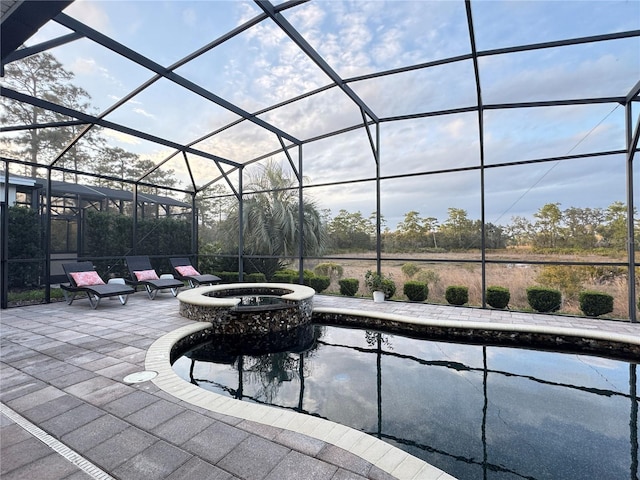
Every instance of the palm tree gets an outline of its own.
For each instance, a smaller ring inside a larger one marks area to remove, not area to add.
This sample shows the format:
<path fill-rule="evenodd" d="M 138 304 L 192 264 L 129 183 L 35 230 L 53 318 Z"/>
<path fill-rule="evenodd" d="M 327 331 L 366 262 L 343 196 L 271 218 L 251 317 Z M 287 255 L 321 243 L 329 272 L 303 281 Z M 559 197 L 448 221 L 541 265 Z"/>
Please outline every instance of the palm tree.
<path fill-rule="evenodd" d="M 265 165 L 261 165 L 249 175 L 244 191 L 249 193 L 245 194 L 243 205 L 243 235 L 245 251 L 248 255 L 264 255 L 272 257 L 281 257 L 294 256 L 298 254 L 300 236 L 298 179 L 284 171 L 278 163 L 270 161 Z M 302 202 L 303 218 L 302 232 L 304 255 L 318 256 L 325 250 L 326 234 L 321 215 L 314 201 L 307 198 Z M 263 273 L 269 279 L 283 264 L 279 258 L 268 258 L 253 262 L 255 268 Z M 238 214 L 229 216 L 235 219 L 236 226 Z"/>

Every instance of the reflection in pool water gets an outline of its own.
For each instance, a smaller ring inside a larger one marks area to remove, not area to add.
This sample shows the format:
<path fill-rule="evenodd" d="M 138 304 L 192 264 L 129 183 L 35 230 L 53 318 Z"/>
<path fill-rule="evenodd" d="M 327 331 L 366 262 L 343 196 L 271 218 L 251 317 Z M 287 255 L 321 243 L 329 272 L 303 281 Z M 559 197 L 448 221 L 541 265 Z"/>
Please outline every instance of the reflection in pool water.
<path fill-rule="evenodd" d="M 222 339 L 217 337 L 209 346 L 181 357 L 174 364 L 174 370 L 183 378 L 215 392 L 254 402 L 269 404 L 326 418 L 363 431 L 389 442 L 461 479 L 610 479 L 637 478 L 638 439 L 636 366 L 627 362 L 597 357 L 497 347 L 434 342 L 368 331 L 315 325 L 315 343 L 307 338 L 291 352 L 267 353 L 245 350 L 246 342 L 226 348 L 224 359 L 207 356 L 206 349 L 220 350 Z"/>

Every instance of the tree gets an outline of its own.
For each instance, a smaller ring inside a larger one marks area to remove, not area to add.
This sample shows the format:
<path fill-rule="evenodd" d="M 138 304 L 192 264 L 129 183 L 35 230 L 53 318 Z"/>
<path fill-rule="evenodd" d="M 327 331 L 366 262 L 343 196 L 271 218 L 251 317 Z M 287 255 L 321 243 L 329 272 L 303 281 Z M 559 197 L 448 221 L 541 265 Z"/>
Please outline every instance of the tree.
<path fill-rule="evenodd" d="M 155 163 L 149 159 L 141 159 L 139 155 L 125 150 L 119 147 L 106 147 L 100 149 L 93 163 L 93 173 L 114 177 L 114 179 L 95 179 L 98 185 L 116 189 L 131 190 L 133 182 L 141 181 L 155 186 L 140 185 L 139 191 L 145 193 L 158 194 L 158 186 L 176 186 L 175 171 L 171 169 L 165 170 L 156 167 Z"/>
<path fill-rule="evenodd" d="M 97 129 L 90 129 L 83 135 L 82 139 L 74 144 L 58 161 L 56 165 L 71 169 L 77 170 L 79 166 L 84 166 L 83 170 L 90 170 L 89 166 L 92 162 L 95 152 L 102 148 L 105 143 L 104 139 L 99 135 Z M 88 111 L 90 107 L 90 96 L 85 90 L 70 83 L 65 83 L 64 85 L 55 87 L 56 103 L 78 111 Z M 79 134 L 84 127 L 80 125 L 73 125 L 58 129 L 50 128 L 45 129 L 51 138 L 50 144 L 56 156 L 65 149 L 69 142 Z M 62 171 L 62 181 L 68 181 L 67 176 L 71 175 L 72 181 L 77 182 L 77 174 Z"/>
<path fill-rule="evenodd" d="M 353 213 L 348 212 L 347 210 L 341 209 L 336 217 L 335 217 L 327 224 L 327 231 L 332 247 L 341 250 L 369 250 L 371 247 L 371 239 L 375 234 L 376 227 L 374 222 L 370 218 L 364 218 L 360 211 Z"/>
<path fill-rule="evenodd" d="M 107 147 L 103 148 L 98 156 L 93 163 L 93 172 L 99 175 L 103 175 L 117 178 L 120 180 L 104 179 L 99 178 L 95 180 L 98 186 L 116 189 L 131 189 L 131 185 L 125 185 L 124 180 L 134 180 L 133 165 L 135 165 L 139 158 L 137 154 L 128 152 L 119 147 Z"/>
<path fill-rule="evenodd" d="M 79 110 L 86 110 L 89 105 L 88 101 L 90 97 L 86 91 L 72 84 L 73 73 L 65 70 L 53 55 L 45 52 L 29 56 L 21 60 L 6 65 L 3 81 L 6 87 L 28 95 Z M 10 157 L 18 155 L 34 164 L 41 163 L 46 159 L 53 159 L 61 149 L 78 131 L 79 126 L 60 128 L 33 128 L 3 139 L 3 151 Z M 37 107 L 5 98 L 0 122 L 4 125 L 29 125 L 70 120 L 62 115 Z M 74 164 L 81 158 L 86 158 L 78 147 L 69 153 L 71 160 Z M 30 171 L 22 172 L 35 177 L 36 167 L 32 166 Z"/>
<path fill-rule="evenodd" d="M 438 219 L 434 217 L 428 217 L 423 219 L 423 223 L 425 232 L 432 238 L 433 242 L 433 248 L 438 248 L 437 240 L 436 239 L 436 235 L 438 228 Z"/>
<path fill-rule="evenodd" d="M 539 209 L 534 215 L 537 220 L 535 226 L 537 233 L 535 241 L 537 246 L 544 247 L 554 248 L 558 246 L 558 242 L 560 235 L 560 228 L 562 220 L 562 213 L 559 207 L 560 203 L 548 203 Z"/>
<path fill-rule="evenodd" d="M 605 224 L 601 227 L 600 231 L 603 237 L 603 241 L 607 247 L 608 246 L 620 249 L 625 249 L 627 244 L 627 239 L 628 235 L 627 228 L 627 207 L 623 202 L 617 201 L 608 207 L 604 213 L 604 220 Z"/>
<path fill-rule="evenodd" d="M 29 56 L 5 66 L 4 86 L 19 92 L 79 111 L 87 112 L 91 109 L 90 96 L 84 89 L 73 84 L 74 74 L 64 69 L 61 63 L 50 53 L 45 52 Z M 153 170 L 155 164 L 150 160 L 140 160 L 137 154 L 130 153 L 120 148 L 107 146 L 98 129 L 92 128 L 59 159 L 56 165 L 73 170 L 93 171 L 94 173 L 132 180 L 140 179 L 150 172 L 144 179 L 148 183 L 170 186 L 176 183 L 173 170 L 164 171 L 160 169 Z M 18 156 L 34 164 L 30 170 L 21 173 L 36 177 L 37 168 L 35 164 L 42 164 L 53 161 L 82 130 L 84 125 L 66 125 L 61 127 L 31 128 L 14 135 L 1 138 L 3 153 L 10 157 Z M 75 120 L 55 112 L 5 98 L 0 121 L 4 125 L 34 125 Z M 95 181 L 96 185 L 114 188 L 127 188 L 121 183 L 104 179 Z M 69 172 L 62 171 L 60 180 L 66 181 Z M 77 174 L 73 174 L 72 181 L 77 181 Z M 145 189 L 151 193 L 155 189 Z"/>
<path fill-rule="evenodd" d="M 439 229 L 442 235 L 442 243 L 445 243 L 444 247 L 459 249 L 465 249 L 479 246 L 476 236 L 473 221 L 469 219 L 466 210 L 455 208 L 448 208 L 449 216 Z"/>
<path fill-rule="evenodd" d="M 570 207 L 564 210 L 563 215 L 563 222 L 565 226 L 565 238 L 568 246 L 576 248 L 588 249 L 596 247 L 597 237 L 596 232 L 603 220 L 604 216 L 602 209 L 596 208 L 595 209 Z"/>
<path fill-rule="evenodd" d="M 377 216 L 375 211 L 369 215 L 368 220 L 368 224 L 369 228 L 367 230 L 371 236 L 375 236 L 376 232 L 376 220 Z M 380 214 L 379 219 L 380 217 L 380 227 L 381 231 L 389 231 L 386 220 L 383 214 Z"/>
<path fill-rule="evenodd" d="M 326 242 L 326 235 L 321 215 L 314 202 L 307 199 L 303 201 L 303 225 L 299 226 L 299 215 L 297 179 L 285 173 L 279 164 L 271 161 L 264 165 L 260 165 L 249 178 L 245 188 L 246 193 L 243 203 L 243 236 L 245 253 L 252 255 L 264 255 L 274 257 L 252 262 L 269 279 L 281 265 L 279 257 L 297 255 L 301 230 L 303 233 L 303 251 L 306 256 L 315 256 L 323 253 Z M 238 222 L 237 205 L 233 206 L 228 222 L 224 222 L 228 239 L 237 238 Z"/>
<path fill-rule="evenodd" d="M 200 243 L 215 242 L 219 239 L 217 233 L 222 223 L 228 216 L 233 204 L 237 201 L 235 196 L 228 193 L 222 185 L 217 184 L 208 187 L 196 195 L 196 207 L 198 210 L 198 223 Z M 191 195 L 186 195 L 185 202 L 191 202 Z"/>
<path fill-rule="evenodd" d="M 529 245 L 532 241 L 535 235 L 534 228 L 530 221 L 524 217 L 519 216 L 515 216 L 511 218 L 511 223 L 505 227 L 505 231 L 511 243 L 517 246 Z"/>
<path fill-rule="evenodd" d="M 424 220 L 419 216 L 419 212 L 413 210 L 406 213 L 404 217 L 404 220 L 397 225 L 397 233 L 401 240 L 403 247 L 412 250 L 419 248 L 424 245 Z"/>
<path fill-rule="evenodd" d="M 488 249 L 501 249 L 506 247 L 506 240 L 502 226 L 491 224 L 493 223 L 487 223 L 484 230 L 485 232 L 485 247 Z M 481 232 L 481 224 L 479 220 L 478 222 L 477 228 L 479 233 Z"/>
<path fill-rule="evenodd" d="M 138 180 L 155 185 L 154 187 L 141 186 L 141 191 L 148 193 L 157 194 L 159 189 L 155 186 L 176 186 L 177 181 L 175 177 L 175 171 L 172 169 L 168 169 L 156 168 L 156 163 L 149 159 L 139 159 L 139 156 L 137 161 L 130 165 L 127 173 L 129 179 Z"/>

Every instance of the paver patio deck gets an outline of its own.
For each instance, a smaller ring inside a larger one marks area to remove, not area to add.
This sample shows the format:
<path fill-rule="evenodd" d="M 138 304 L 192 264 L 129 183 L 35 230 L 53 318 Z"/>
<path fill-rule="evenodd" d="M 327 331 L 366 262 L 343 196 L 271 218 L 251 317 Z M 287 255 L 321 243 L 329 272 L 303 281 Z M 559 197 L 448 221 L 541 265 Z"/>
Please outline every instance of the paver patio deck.
<path fill-rule="evenodd" d="M 289 422 L 292 429 L 279 427 L 276 420 L 263 418 L 261 422 L 223 414 L 171 395 L 150 381 L 132 384 L 123 380 L 128 374 L 144 371 L 148 348 L 166 334 L 194 323 L 178 315 L 178 300 L 164 293 L 152 301 L 142 294 L 132 296 L 126 306 L 106 300 L 95 310 L 91 310 L 87 301 L 77 301 L 71 306 L 61 303 L 15 308 L 1 311 L 0 390 L 0 475 L 4 480 L 34 478 L 42 480 L 108 478 L 135 479 L 250 479 L 261 480 L 316 479 L 320 480 L 416 478 L 443 479 L 451 477 L 425 465 L 416 473 L 408 457 L 397 465 L 378 465 L 356 454 L 369 447 L 341 429 L 325 433 L 325 441 L 302 432 L 316 427 L 305 419 Z M 640 324 L 592 319 L 396 302 L 375 303 L 366 299 L 316 295 L 314 307 L 372 311 L 447 321 L 492 322 L 512 324 L 588 329 L 632 336 L 640 339 Z"/>

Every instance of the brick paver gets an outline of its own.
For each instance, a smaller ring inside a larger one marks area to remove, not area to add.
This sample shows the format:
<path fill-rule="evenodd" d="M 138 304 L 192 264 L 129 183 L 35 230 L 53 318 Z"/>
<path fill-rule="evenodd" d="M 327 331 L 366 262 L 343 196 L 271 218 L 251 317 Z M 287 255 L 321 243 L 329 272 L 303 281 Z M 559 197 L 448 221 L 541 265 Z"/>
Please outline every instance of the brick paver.
<path fill-rule="evenodd" d="M 178 300 L 167 294 L 160 294 L 153 302 L 141 293 L 131 297 L 127 305 L 105 301 L 95 311 L 89 308 L 88 302 L 79 300 L 70 306 L 60 303 L 3 310 L 0 325 L 0 399 L 3 409 L 9 408 L 114 477 L 125 479 L 188 479 L 192 478 L 272 480 L 301 479 L 335 480 L 354 479 L 392 479 L 389 474 L 341 448 L 298 433 L 210 412 L 175 398 L 148 382 L 128 385 L 123 378 L 130 373 L 144 370 L 146 349 L 156 340 L 167 333 L 192 322 L 178 316 Z M 640 336 L 640 324 L 569 317 L 395 302 L 374 303 L 368 299 L 316 296 L 315 306 L 386 312 L 426 318 L 588 328 Z M 34 436 L 3 413 L 0 417 L 1 451 L 0 473 L 3 479 L 34 478 L 54 480 L 93 478 Z"/>

